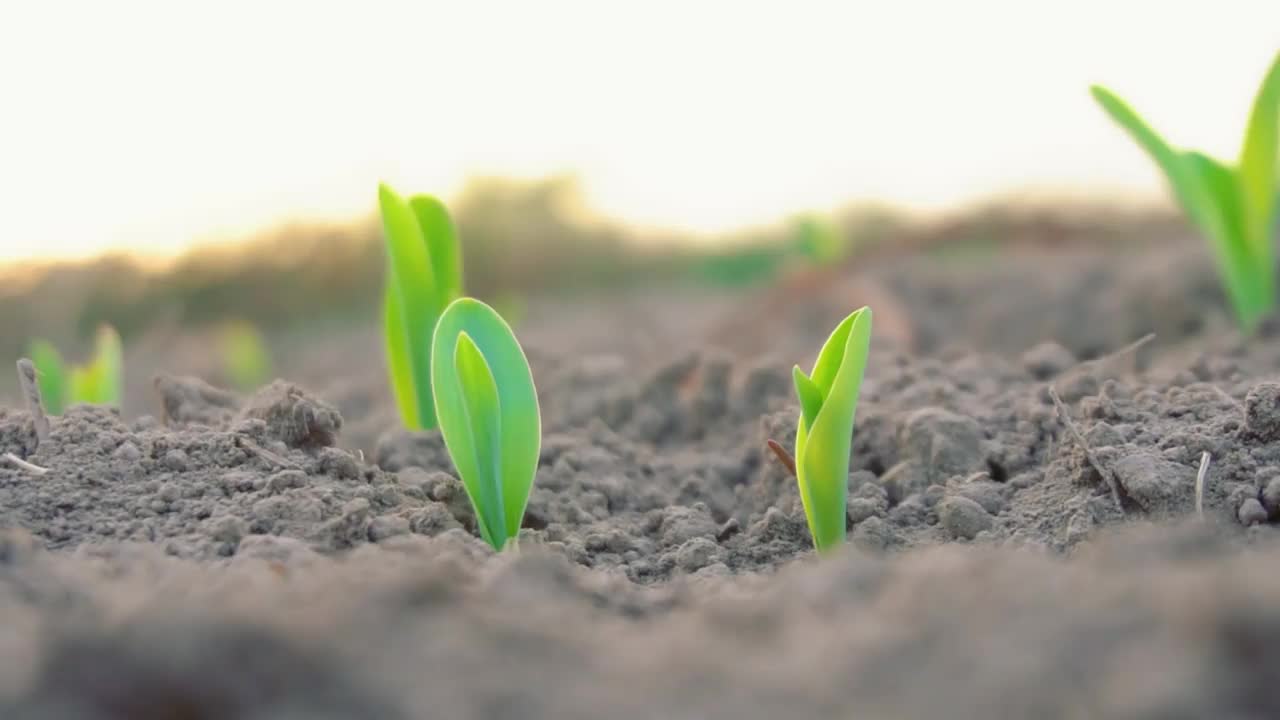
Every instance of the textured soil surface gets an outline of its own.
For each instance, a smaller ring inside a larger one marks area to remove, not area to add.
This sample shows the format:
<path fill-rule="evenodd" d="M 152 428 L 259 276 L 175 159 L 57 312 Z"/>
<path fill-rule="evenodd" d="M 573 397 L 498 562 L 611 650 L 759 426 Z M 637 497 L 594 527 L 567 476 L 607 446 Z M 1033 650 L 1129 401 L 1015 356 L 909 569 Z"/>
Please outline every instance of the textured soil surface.
<path fill-rule="evenodd" d="M 1280 323 L 1244 339 L 1229 325 L 1212 270 L 1196 245 L 1174 243 L 1157 254 L 1044 249 L 989 258 L 891 258 L 846 274 L 814 273 L 748 296 L 670 293 L 536 302 L 518 332 L 533 364 L 545 424 L 542 458 L 518 552 L 495 555 L 475 537 L 472 512 L 437 434 L 399 432 L 383 376 L 375 327 L 312 334 L 284 349 L 280 380 L 245 398 L 180 374 L 204 372 L 177 347 L 130 358 L 132 392 L 123 412 L 73 407 L 39 443 L 31 416 L 15 405 L 0 411 L 0 449 L 49 471 L 0 464 L 0 710 L 3 718 L 1051 718 L 1262 718 L 1280 715 L 1280 532 Z M 849 548 L 815 559 L 793 480 L 763 446 L 768 438 L 792 445 L 797 411 L 789 380 L 791 364 L 808 365 L 834 323 L 863 303 L 875 309 L 875 337 L 855 430 L 848 510 Z"/>

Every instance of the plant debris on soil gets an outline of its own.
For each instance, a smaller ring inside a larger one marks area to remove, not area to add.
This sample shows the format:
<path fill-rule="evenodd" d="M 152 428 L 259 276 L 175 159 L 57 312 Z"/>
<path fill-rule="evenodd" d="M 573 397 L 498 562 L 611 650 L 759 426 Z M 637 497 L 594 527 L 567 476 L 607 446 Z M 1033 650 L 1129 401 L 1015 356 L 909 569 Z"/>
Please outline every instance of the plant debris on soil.
<path fill-rule="evenodd" d="M 167 373 L 125 407 L 153 406 L 152 415 L 80 406 L 50 420 L 45 438 L 25 405 L 0 410 L 0 452 L 21 461 L 0 466 L 0 718 L 177 718 L 1259 718 L 1280 715 L 1280 577 L 1270 569 L 1280 544 L 1280 347 L 1274 322 L 1249 339 L 1233 331 L 1206 258 L 1180 245 L 1119 261 L 1105 250 L 1037 250 L 959 266 L 933 257 L 890 258 L 788 296 L 643 295 L 537 307 L 517 333 L 528 350 L 542 406 L 545 440 L 518 552 L 495 554 L 476 535 L 474 514 L 437 433 L 399 431 L 372 329 L 316 338 L 278 364 L 285 378 L 246 397 Z M 878 324 L 855 425 L 848 506 L 849 548 L 815 559 L 793 477 L 766 443 L 793 446 L 796 414 L 789 367 L 810 362 L 832 320 L 870 303 Z M 181 372 L 155 359 L 150 372 Z"/>

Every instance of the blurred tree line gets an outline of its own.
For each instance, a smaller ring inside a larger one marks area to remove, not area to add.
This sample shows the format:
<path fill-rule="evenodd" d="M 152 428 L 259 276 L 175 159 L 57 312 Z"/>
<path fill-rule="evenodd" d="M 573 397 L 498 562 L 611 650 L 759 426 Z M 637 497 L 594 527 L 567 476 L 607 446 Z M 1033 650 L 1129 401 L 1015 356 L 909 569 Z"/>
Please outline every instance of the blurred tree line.
<path fill-rule="evenodd" d="M 518 298 L 528 294 L 585 292 L 641 286 L 691 284 L 739 287 L 768 282 L 790 264 L 835 264 L 880 247 L 892 236 L 895 246 L 911 247 L 911 238 L 930 244 L 951 239 L 1080 236 L 1116 227 L 1116 217 L 1082 216 L 1070 221 L 988 208 L 921 232 L 904 233 L 902 217 L 879 206 L 859 206 L 828 214 L 800 216 L 769 226 L 715 238 L 692 238 L 671 233 L 641 232 L 589 212 L 577 181 L 568 176 L 535 180 L 477 179 L 450 204 L 460 230 L 467 293 L 486 299 Z M 45 337 L 68 349 L 83 348 L 101 322 L 115 325 L 127 342 L 154 327 L 201 329 L 231 320 L 249 322 L 268 332 L 313 321 L 376 322 L 385 263 L 379 219 L 374 215 L 346 225 L 290 225 L 238 244 L 197 248 L 158 269 L 123 256 L 38 268 L 11 269 L 0 289 L 0 357 L 17 358 L 33 337 Z"/>

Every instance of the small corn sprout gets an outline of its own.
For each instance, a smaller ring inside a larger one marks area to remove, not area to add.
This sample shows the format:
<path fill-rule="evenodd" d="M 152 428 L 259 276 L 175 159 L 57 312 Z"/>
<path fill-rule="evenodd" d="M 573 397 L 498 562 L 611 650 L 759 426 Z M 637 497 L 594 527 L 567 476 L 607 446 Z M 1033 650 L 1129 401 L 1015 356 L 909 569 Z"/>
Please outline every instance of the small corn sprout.
<path fill-rule="evenodd" d="M 252 324 L 246 321 L 234 321 L 223 326 L 218 337 L 219 350 L 222 358 L 223 373 L 228 381 L 237 389 L 243 391 L 252 391 L 268 381 L 272 373 L 272 358 L 261 332 Z"/>
<path fill-rule="evenodd" d="M 380 207 L 388 252 L 388 269 L 384 298 L 384 330 L 389 376 L 403 424 L 410 429 L 434 429 L 437 423 L 431 388 L 431 345 L 434 328 L 445 307 L 461 294 L 461 259 L 455 228 L 444 205 L 432 196 L 417 195 L 405 200 L 384 184 L 379 187 Z"/>
<path fill-rule="evenodd" d="M 82 403 L 115 406 L 120 406 L 123 382 L 123 355 L 120 337 L 112 327 L 103 325 L 97 332 L 93 359 L 87 365 L 68 367 L 55 347 L 47 341 L 37 340 L 30 345 L 29 354 L 37 374 L 37 383 L 46 411 L 53 415 L 61 415 L 69 405 Z"/>
<path fill-rule="evenodd" d="M 865 307 L 851 314 L 840 323 L 823 346 L 811 374 L 807 375 L 797 365 L 793 371 L 793 378 L 801 408 L 795 445 L 794 468 L 801 498 L 815 547 L 820 552 L 840 546 L 845 540 L 849 465 L 855 412 L 869 349 L 872 321 L 872 311 Z"/>
<path fill-rule="evenodd" d="M 1127 131 L 1161 168 L 1181 208 L 1208 240 L 1238 320 L 1249 331 L 1274 307 L 1276 297 L 1274 236 L 1278 202 L 1277 194 L 1280 171 L 1280 54 L 1266 76 L 1252 108 L 1238 164 L 1233 167 L 1198 152 L 1172 148 L 1125 103 L 1105 88 L 1094 86 L 1091 93 L 1113 119 Z"/>
<path fill-rule="evenodd" d="M 431 348 L 434 359 L 431 370 L 436 415 L 447 448 L 473 506 L 481 538 L 500 551 L 518 535 L 538 464 L 541 436 L 539 406 L 530 368 L 520 345 L 506 322 L 490 306 L 471 298 L 460 298 L 451 303 L 438 320 Z"/>

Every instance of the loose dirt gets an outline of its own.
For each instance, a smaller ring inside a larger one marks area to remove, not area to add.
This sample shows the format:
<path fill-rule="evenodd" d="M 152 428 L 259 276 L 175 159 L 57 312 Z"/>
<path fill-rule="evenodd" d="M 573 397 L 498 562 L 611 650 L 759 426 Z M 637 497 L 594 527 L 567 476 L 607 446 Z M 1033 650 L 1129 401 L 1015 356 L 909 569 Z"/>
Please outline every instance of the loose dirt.
<path fill-rule="evenodd" d="M 1280 351 L 1274 324 L 1245 339 L 1230 326 L 1209 264 L 1197 246 L 1177 244 L 1156 254 L 1040 249 L 977 261 L 925 256 L 899 258 L 753 296 L 658 292 L 626 297 L 536 301 L 518 331 L 535 370 L 546 435 L 519 552 L 496 555 L 476 538 L 474 518 L 438 434 L 398 431 L 377 352 L 376 326 L 306 337 L 282 355 L 280 380 L 247 397 L 211 387 L 158 356 L 131 359 L 131 369 L 160 376 L 134 389 L 124 413 L 80 406 L 55 419 L 42 442 L 25 407 L 0 410 L 0 449 L 49 472 L 0 463 L 0 716 L 7 718 L 1069 718 L 1262 718 L 1280 712 L 1280 577 L 1271 571 L 1280 545 Z M 794 444 L 791 364 L 810 364 L 826 333 L 845 313 L 871 302 L 878 324 L 855 431 L 848 507 L 849 547 L 830 557 L 814 558 L 794 482 L 764 443 Z"/>

